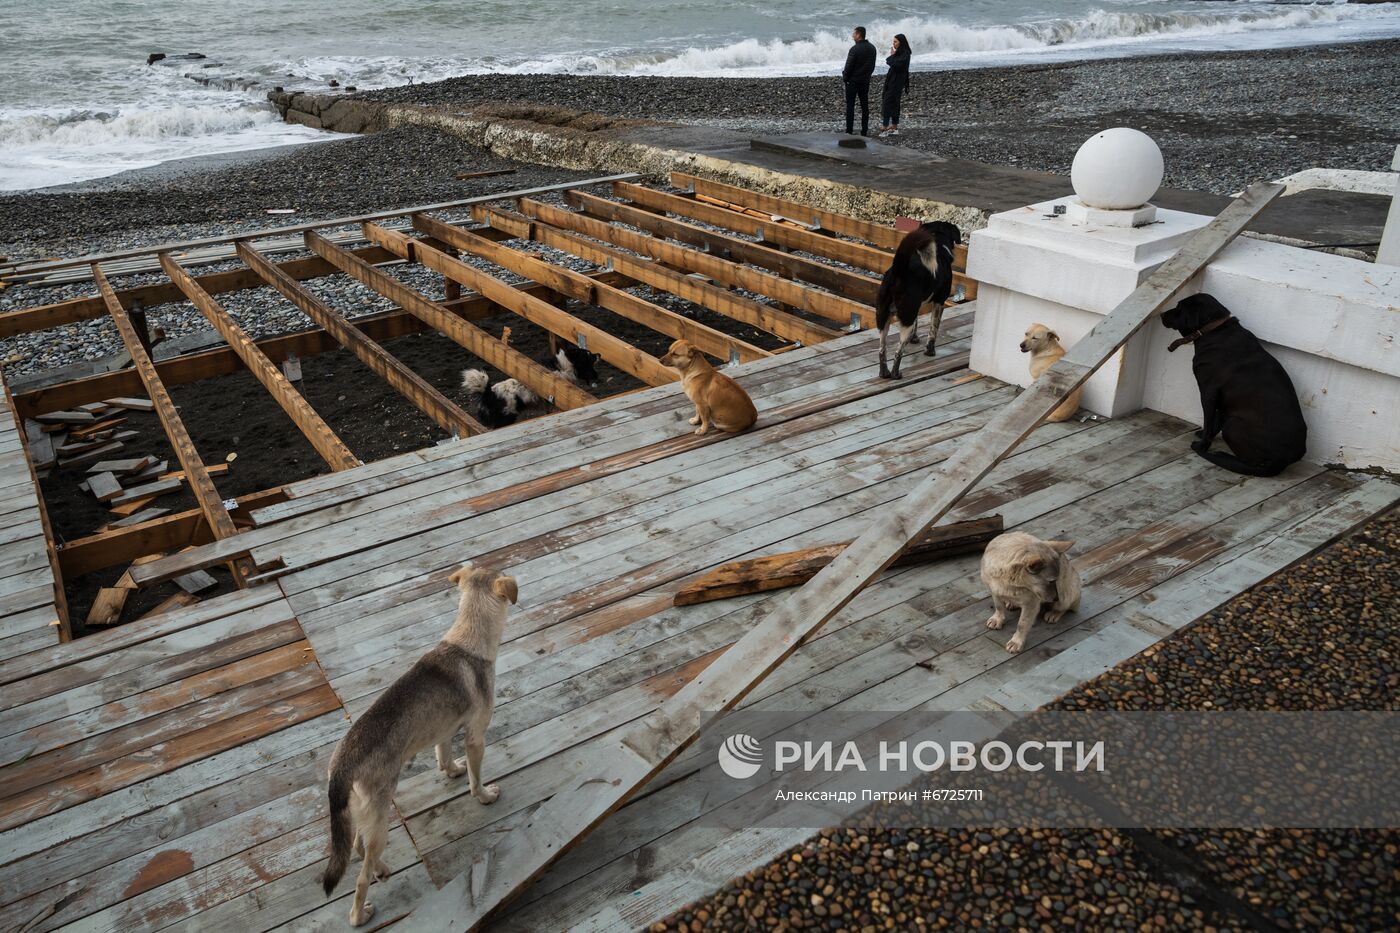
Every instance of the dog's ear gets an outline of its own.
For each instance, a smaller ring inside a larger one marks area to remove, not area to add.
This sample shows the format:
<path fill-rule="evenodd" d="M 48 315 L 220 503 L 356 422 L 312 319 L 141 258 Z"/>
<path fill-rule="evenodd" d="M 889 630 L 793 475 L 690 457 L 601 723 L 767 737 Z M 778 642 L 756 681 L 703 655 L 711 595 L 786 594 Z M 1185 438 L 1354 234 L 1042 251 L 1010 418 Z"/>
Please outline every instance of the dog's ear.
<path fill-rule="evenodd" d="M 1059 540 L 1044 542 L 1062 555 L 1066 553 L 1074 546 L 1075 541 Z"/>
<path fill-rule="evenodd" d="M 460 585 L 466 577 L 474 568 L 469 562 L 452 573 L 449 577 L 449 581 L 455 585 Z"/>
<path fill-rule="evenodd" d="M 499 576 L 492 582 L 492 588 L 496 595 L 506 599 L 509 603 L 514 604 L 518 602 L 518 586 L 515 578 L 507 576 Z"/>
<path fill-rule="evenodd" d="M 1039 558 L 1035 558 L 1027 563 L 1026 568 L 1031 574 L 1038 574 L 1045 568 L 1045 562 Z"/>
<path fill-rule="evenodd" d="M 1058 341 L 1060 339 L 1057 333 L 1053 331 L 1047 331 L 1046 335 L 1047 339 Z"/>

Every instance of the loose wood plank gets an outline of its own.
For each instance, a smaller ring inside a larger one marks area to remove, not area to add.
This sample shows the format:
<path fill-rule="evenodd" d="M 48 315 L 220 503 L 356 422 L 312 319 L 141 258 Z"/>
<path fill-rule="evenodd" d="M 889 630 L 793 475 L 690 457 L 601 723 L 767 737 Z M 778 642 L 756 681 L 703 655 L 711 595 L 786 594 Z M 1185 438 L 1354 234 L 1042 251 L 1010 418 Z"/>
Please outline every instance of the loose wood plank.
<path fill-rule="evenodd" d="M 145 503 L 157 497 L 178 491 L 184 483 L 181 479 L 168 479 L 133 487 L 128 489 L 109 500 L 114 510 L 121 506 L 126 506 L 139 501 Z"/>
<path fill-rule="evenodd" d="M 123 488 L 112 472 L 102 472 L 91 475 L 87 483 L 89 492 L 101 502 L 110 502 L 123 494 Z"/>
<path fill-rule="evenodd" d="M 87 471 L 89 474 L 106 472 L 121 476 L 138 473 L 144 470 L 155 462 L 155 458 L 150 456 L 117 460 L 101 461 L 90 466 Z"/>
<path fill-rule="evenodd" d="M 727 563 L 686 584 L 674 596 L 674 605 L 682 606 L 802 585 L 839 555 L 850 543 L 846 542 Z M 891 566 L 907 566 L 978 551 L 1003 530 L 1002 518 L 998 515 L 933 527 L 911 543 Z"/>

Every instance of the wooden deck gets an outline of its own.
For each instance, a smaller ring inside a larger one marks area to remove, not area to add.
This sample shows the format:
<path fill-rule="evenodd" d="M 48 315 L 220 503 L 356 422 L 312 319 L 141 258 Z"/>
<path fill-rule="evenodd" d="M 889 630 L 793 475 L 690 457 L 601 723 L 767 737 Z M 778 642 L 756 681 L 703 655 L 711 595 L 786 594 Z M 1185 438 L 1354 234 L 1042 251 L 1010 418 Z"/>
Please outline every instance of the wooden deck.
<path fill-rule="evenodd" d="M 0 406 L 0 662 L 53 646 L 60 641 L 60 614 L 56 606 L 57 595 L 48 539 L 47 525 L 19 420 L 16 416 L 8 390 L 3 388 L 3 402 Z"/>
<path fill-rule="evenodd" d="M 522 588 L 498 662 L 498 701 L 485 768 L 503 796 L 487 809 L 420 759 L 401 781 L 387 858 L 395 874 L 370 892 L 379 924 L 399 918 L 558 786 L 589 743 L 649 712 L 748 630 L 781 593 L 674 608 L 670 597 L 685 580 L 725 560 L 853 538 L 875 510 L 888 508 L 1016 392 L 965 369 L 972 309 L 950 313 L 938 360 L 916 356 L 899 383 L 874 378 L 874 333 L 866 331 L 744 365 L 738 375 L 760 406 L 761 426 L 746 435 L 694 438 L 679 386 L 664 386 L 291 486 L 291 500 L 256 512 L 259 527 L 189 553 L 204 558 L 244 547 L 260 568 L 282 561 L 287 572 L 272 583 L 0 663 L 0 929 L 159 930 L 346 929 L 348 882 L 328 902 L 317 883 L 327 844 L 323 772 L 346 723 L 444 631 L 456 605 L 446 574 L 468 558 L 511 568 Z M 1000 512 L 1009 526 L 1078 541 L 1074 553 L 1087 581 L 1081 610 L 1058 625 L 1038 625 L 1022 655 L 1005 653 L 1006 634 L 984 630 L 988 609 L 974 556 L 886 573 L 782 665 L 743 704 L 780 710 L 1034 707 L 1135 653 L 1399 500 L 1400 484 L 1301 464 L 1276 479 L 1245 479 L 1215 468 L 1189 451 L 1190 425 L 1147 412 L 1117 420 L 1042 426 L 953 511 L 953 520 Z M 802 839 L 802 831 L 730 833 L 693 825 L 705 802 L 691 787 L 709 759 L 686 754 L 543 876 L 496 926 L 504 930 L 618 929 L 645 925 Z"/>

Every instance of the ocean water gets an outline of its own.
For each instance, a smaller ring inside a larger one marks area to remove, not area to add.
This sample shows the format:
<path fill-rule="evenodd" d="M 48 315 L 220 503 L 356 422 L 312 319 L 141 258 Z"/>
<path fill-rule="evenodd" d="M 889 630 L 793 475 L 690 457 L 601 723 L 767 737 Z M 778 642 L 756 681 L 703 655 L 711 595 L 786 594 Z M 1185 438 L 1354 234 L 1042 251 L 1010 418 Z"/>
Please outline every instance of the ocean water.
<path fill-rule="evenodd" d="M 1400 36 L 1400 10 L 1390 4 L 1128 0 L 941 0 L 855 3 L 832 0 L 707 0 L 190 0 L 0 0 L 0 190 L 28 189 L 91 179 L 179 158 L 328 138 L 329 134 L 283 124 L 259 94 L 202 87 L 172 68 L 145 66 L 148 52 L 201 52 L 225 66 L 222 72 L 273 81 L 334 78 L 363 90 L 475 72 L 760 76 L 825 74 L 840 70 L 852 24 L 866 24 L 880 49 L 899 31 L 908 35 L 920 70 L 1143 54 L 1180 49 L 1254 49 Z"/>

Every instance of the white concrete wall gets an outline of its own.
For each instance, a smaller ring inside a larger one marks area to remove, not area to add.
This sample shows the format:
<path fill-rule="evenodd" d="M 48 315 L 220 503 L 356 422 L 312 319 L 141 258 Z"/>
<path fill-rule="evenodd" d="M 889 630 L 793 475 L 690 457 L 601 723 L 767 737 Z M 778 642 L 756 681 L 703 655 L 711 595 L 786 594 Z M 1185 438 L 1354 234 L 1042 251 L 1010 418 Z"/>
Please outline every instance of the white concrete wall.
<path fill-rule="evenodd" d="M 1282 363 L 1296 386 L 1309 428 L 1309 460 L 1400 471 L 1400 269 L 1243 237 L 1230 245 L 1183 293 L 1208 292 L 1218 298 Z M 1050 216 L 1052 202 L 994 216 L 988 227 L 973 234 L 969 251 L 968 274 L 980 282 L 971 367 L 992 376 L 1022 385 L 1029 384 L 1028 359 L 1017 347 L 1025 327 L 1038 322 L 1055 329 L 1070 347 L 1210 217 L 1159 210 L 1159 224 L 1136 229 L 1074 227 Z M 1118 417 L 1146 406 L 1200 424 L 1199 399 L 1191 369 L 1191 347 L 1169 354 L 1165 348 L 1176 335 L 1153 320 L 1085 386 L 1084 407 L 1099 414 Z"/>

